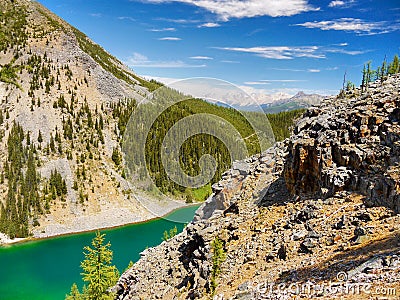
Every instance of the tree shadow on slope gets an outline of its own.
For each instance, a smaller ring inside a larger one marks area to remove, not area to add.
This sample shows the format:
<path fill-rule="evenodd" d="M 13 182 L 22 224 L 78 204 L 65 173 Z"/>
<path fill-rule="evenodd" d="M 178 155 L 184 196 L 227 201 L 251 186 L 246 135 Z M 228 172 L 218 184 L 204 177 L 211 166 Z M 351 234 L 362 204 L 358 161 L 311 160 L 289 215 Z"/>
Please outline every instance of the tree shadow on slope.
<path fill-rule="evenodd" d="M 372 241 L 365 245 L 361 245 L 357 247 L 353 247 L 347 250 L 336 253 L 328 259 L 321 261 L 315 265 L 294 269 L 281 274 L 280 282 L 284 282 L 289 280 L 301 282 L 309 280 L 313 278 L 317 280 L 329 280 L 336 281 L 336 277 L 339 272 L 348 272 L 359 266 L 376 256 L 384 257 L 394 253 L 400 254 L 400 231 L 396 231 L 378 240 Z M 292 196 L 289 192 L 287 188 L 283 177 L 279 177 L 261 192 L 257 205 L 260 207 L 279 206 L 284 206 L 290 203 L 296 202 L 300 203 L 306 199 L 314 198 L 310 195 L 302 197 L 298 196 Z M 304 256 L 305 261 L 310 257 Z"/>
<path fill-rule="evenodd" d="M 369 243 L 367 245 L 349 249 L 336 254 L 332 257 L 315 265 L 296 269 L 282 273 L 279 281 L 284 282 L 290 280 L 300 282 L 305 282 L 314 279 L 318 281 L 330 280 L 337 281 L 338 272 L 348 272 L 353 270 L 374 257 L 385 257 L 394 254 L 400 255 L 400 250 L 399 246 L 400 240 L 400 231 L 391 233 L 387 236 Z M 304 256 L 305 260 L 308 257 Z"/>
<path fill-rule="evenodd" d="M 177 288 L 180 289 L 183 287 L 187 287 L 188 285 L 193 287 L 195 284 L 195 274 L 193 274 L 193 268 L 199 268 L 202 263 L 206 260 L 206 257 L 202 250 L 205 246 L 205 242 L 202 236 L 196 233 L 192 237 L 191 239 L 181 244 L 178 250 L 181 254 L 179 257 L 179 261 L 181 262 L 183 267 L 187 270 L 187 276 L 183 277 L 181 283 L 177 285 Z"/>

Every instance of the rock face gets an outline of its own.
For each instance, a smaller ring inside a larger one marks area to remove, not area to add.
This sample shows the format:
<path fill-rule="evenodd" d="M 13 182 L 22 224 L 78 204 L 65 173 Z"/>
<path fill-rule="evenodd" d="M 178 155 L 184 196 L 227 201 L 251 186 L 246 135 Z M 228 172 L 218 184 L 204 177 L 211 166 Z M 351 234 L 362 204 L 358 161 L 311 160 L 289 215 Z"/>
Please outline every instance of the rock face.
<path fill-rule="evenodd" d="M 356 96 L 358 89 L 346 99 L 331 98 L 324 100 L 320 106 L 310 108 L 298 122 L 290 139 L 276 145 L 264 153 L 233 164 L 233 168 L 225 173 L 221 181 L 213 186 L 213 194 L 198 210 L 194 219 L 180 234 L 156 247 L 145 250 L 137 263 L 123 274 L 115 287 L 116 299 L 231 299 L 290 299 L 294 297 L 335 296 L 330 290 L 312 290 L 313 294 L 293 289 L 293 285 L 316 284 L 320 285 L 354 283 L 400 288 L 400 267 L 397 260 L 400 254 L 399 175 L 399 91 L 400 77 L 389 77 L 382 85 L 372 84 L 368 92 L 360 97 Z M 221 265 L 221 274 L 216 278 L 217 286 L 213 297 L 211 286 L 213 253 L 212 242 L 217 237 L 221 240 L 226 258 Z M 288 289 L 278 288 L 278 284 Z"/>
<path fill-rule="evenodd" d="M 309 109 L 302 120 L 297 124 L 288 145 L 289 153 L 285 165 L 284 175 L 289 191 L 296 195 L 318 193 L 323 196 L 329 196 L 340 190 L 351 190 L 367 196 L 369 204 L 386 206 L 400 212 L 400 184 L 399 180 L 400 144 L 400 89 L 398 77 L 390 77 L 383 86 L 373 84 L 367 94 L 359 98 L 342 99 L 336 98 L 327 99 L 318 107 Z"/>

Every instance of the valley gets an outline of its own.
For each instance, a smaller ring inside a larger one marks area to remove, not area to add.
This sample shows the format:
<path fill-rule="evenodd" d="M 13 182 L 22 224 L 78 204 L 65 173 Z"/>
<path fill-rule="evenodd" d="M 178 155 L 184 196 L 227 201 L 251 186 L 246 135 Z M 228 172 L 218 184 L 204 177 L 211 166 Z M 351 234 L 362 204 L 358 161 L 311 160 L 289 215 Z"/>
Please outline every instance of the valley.
<path fill-rule="evenodd" d="M 396 4 L 355 1 L 330 1 L 323 3 L 284 1 L 273 4 L 258 0 L 209 1 L 159 0 L 96 2 L 74 0 L 57 4 L 52 1 L 0 0 L 0 266 L 0 299 L 132 300 L 149 299 L 309 299 L 317 297 L 324 299 L 397 299 L 400 292 L 400 66 L 398 54 L 398 23 L 381 19 L 383 11 L 394 18 L 398 10 Z M 92 40 L 89 35 L 105 43 L 110 52 Z M 65 20 L 43 5 L 61 13 Z"/>
<path fill-rule="evenodd" d="M 184 144 L 181 162 L 190 161 L 190 165 L 186 164 L 185 171 L 193 177 L 199 170 L 199 158 L 207 152 L 217 159 L 218 169 L 211 183 L 200 189 L 187 189 L 169 180 L 156 161 L 161 161 L 159 145 L 169 127 L 184 117 L 201 113 L 217 115 L 233 124 L 245 140 L 247 150 L 250 155 L 260 151 L 260 146 L 248 121 L 252 118 L 228 108 L 218 107 L 199 99 L 187 99 L 168 110 L 153 125 L 150 133 L 159 137 L 146 145 L 147 166 L 155 186 L 132 183 L 125 172 L 138 173 L 129 162 L 135 159 L 129 154 L 139 152 L 134 147 L 141 144 L 136 140 L 127 141 L 129 135 L 124 136 L 125 131 L 134 132 L 139 129 L 129 128 L 131 114 L 141 102 L 146 106 L 146 97 L 163 85 L 153 80 L 147 81 L 138 76 L 98 45 L 89 40 L 83 33 L 69 25 L 36 2 L 17 1 L 13 4 L 8 1 L 2 1 L 2 22 L 9 25 L 1 28 L 2 36 L 11 38 L 3 41 L 0 60 L 2 79 L 0 83 L 1 109 L 0 151 L 3 169 L 0 182 L 1 190 L 0 231 L 12 238 L 43 237 L 116 226 L 137 222 L 163 215 L 174 209 L 195 201 L 204 201 L 211 193 L 211 184 L 216 183 L 232 162 L 227 149 L 215 139 L 210 141 L 204 134 Z M 173 90 L 163 86 L 162 97 L 179 97 L 184 96 Z M 276 120 L 274 128 L 289 128 L 292 123 L 290 118 L 284 122 Z M 262 130 L 273 133 L 266 117 Z M 154 191 L 159 189 L 168 196 L 160 198 Z M 203 151 L 199 152 L 198 144 L 203 144 Z"/>

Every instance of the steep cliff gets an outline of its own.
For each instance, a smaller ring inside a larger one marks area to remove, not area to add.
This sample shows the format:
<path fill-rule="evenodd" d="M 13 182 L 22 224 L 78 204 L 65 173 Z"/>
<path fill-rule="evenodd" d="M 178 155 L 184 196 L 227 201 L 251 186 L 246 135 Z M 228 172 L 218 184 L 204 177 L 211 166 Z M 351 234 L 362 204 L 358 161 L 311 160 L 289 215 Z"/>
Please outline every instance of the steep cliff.
<path fill-rule="evenodd" d="M 400 76 L 389 76 L 383 83 L 373 83 L 363 95 L 359 89 L 347 94 L 345 98 L 333 97 L 326 99 L 318 106 L 310 108 L 298 122 L 291 138 L 277 144 L 265 153 L 234 164 L 218 184 L 213 185 L 213 194 L 198 210 L 194 219 L 182 233 L 154 248 L 146 249 L 137 263 L 123 274 L 114 289 L 118 299 L 244 299 L 291 299 L 295 297 L 311 298 L 316 296 L 362 299 L 371 295 L 391 296 L 400 289 L 399 263 L 400 229 L 400 182 L 399 177 L 400 113 Z M 214 246 L 217 240 L 221 242 L 224 255 Z"/>
<path fill-rule="evenodd" d="M 369 205 L 379 205 L 388 207 L 396 212 L 400 212 L 400 199 L 399 195 L 400 187 L 399 177 L 400 149 L 399 135 L 400 131 L 400 112 L 399 81 L 398 77 L 390 77 L 383 86 L 377 82 L 370 86 L 370 90 L 360 97 L 349 93 L 345 99 L 333 98 L 325 101 L 323 105 L 308 110 L 301 121 L 296 126 L 288 144 L 289 154 L 286 159 L 284 175 L 288 187 L 291 193 L 298 194 L 317 193 L 324 197 L 332 195 L 338 191 L 344 190 L 356 192 L 366 196 Z"/>

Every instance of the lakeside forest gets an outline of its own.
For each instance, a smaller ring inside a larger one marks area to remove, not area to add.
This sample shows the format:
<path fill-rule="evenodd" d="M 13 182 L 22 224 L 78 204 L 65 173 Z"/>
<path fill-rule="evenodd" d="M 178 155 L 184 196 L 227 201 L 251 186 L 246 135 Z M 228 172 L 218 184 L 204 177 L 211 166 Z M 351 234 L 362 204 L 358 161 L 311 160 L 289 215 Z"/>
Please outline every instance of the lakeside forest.
<path fill-rule="evenodd" d="M 52 54 L 59 39 L 51 33 L 72 34 L 78 46 L 106 71 L 133 87 L 138 87 L 137 92 L 144 96 L 143 88 L 153 92 L 164 85 L 153 80 L 147 81 L 123 68 L 115 58 L 98 45 L 92 42 L 81 32 L 65 23 L 36 3 L 32 4 L 35 9 L 30 11 L 23 5 L 15 5 L 7 1 L 1 1 L 0 23 L 8 25 L 0 27 L 0 51 L 11 59 L 0 67 L 0 81 L 7 83 L 7 91 L 12 93 L 2 101 L 0 113 L 0 139 L 6 150 L 1 160 L 0 185 L 4 186 L 2 195 L 4 199 L 0 204 L 0 230 L 11 238 L 31 236 L 33 228 L 39 228 L 44 217 L 54 211 L 69 209 L 69 193 L 76 193 L 78 209 L 85 211 L 95 202 L 94 197 L 102 189 L 96 182 L 99 169 L 107 175 L 109 171 L 102 169 L 101 163 L 107 160 L 107 167 L 111 168 L 124 179 L 128 177 L 125 171 L 126 155 L 122 148 L 125 132 L 130 116 L 137 106 L 137 100 L 127 97 L 114 101 L 104 103 L 90 97 L 87 91 L 95 87 L 92 70 L 82 72 L 72 60 L 62 63 Z M 211 184 L 217 182 L 231 164 L 228 149 L 217 139 L 206 134 L 194 136 L 183 144 L 179 158 L 185 172 L 192 176 L 199 172 L 199 158 L 206 153 L 212 154 L 218 165 L 216 173 L 209 184 L 199 188 L 185 188 L 168 179 L 160 163 L 160 142 L 174 123 L 185 117 L 203 113 L 215 115 L 233 124 L 243 139 L 249 155 L 259 152 L 260 148 L 252 127 L 246 119 L 246 115 L 229 108 L 216 106 L 199 99 L 189 99 L 172 107 L 157 118 L 148 135 L 157 137 L 146 141 L 146 167 L 157 188 L 164 192 L 188 202 L 203 201 L 211 192 Z M 52 129 L 40 128 L 33 130 L 27 129 L 15 119 L 16 113 L 13 104 L 19 109 L 26 106 L 32 115 L 45 108 L 49 116 L 60 116 L 60 123 Z M 278 141 L 287 137 L 294 118 L 302 114 L 298 111 L 269 116 L 271 126 Z M 67 160 L 72 172 L 72 181 L 67 181 L 61 169 L 46 166 L 48 160 Z M 111 137 L 113 141 L 110 158 L 107 154 L 106 136 Z M 120 184 L 113 175 L 110 185 L 120 192 Z M 30 46 L 33 41 L 45 50 L 39 53 Z M 179 92 L 163 87 L 164 93 L 176 96 Z M 130 191 L 122 190 L 123 197 L 130 198 Z M 43 168 L 48 168 L 48 176 L 41 175 Z"/>

